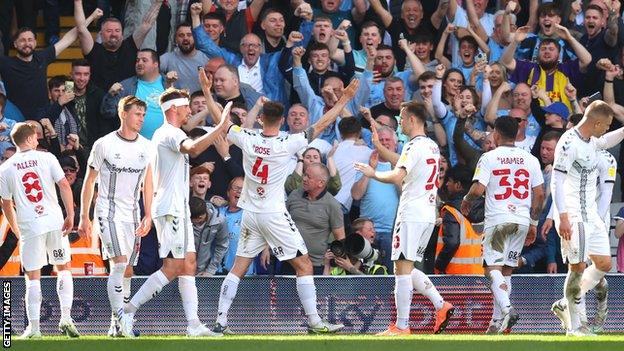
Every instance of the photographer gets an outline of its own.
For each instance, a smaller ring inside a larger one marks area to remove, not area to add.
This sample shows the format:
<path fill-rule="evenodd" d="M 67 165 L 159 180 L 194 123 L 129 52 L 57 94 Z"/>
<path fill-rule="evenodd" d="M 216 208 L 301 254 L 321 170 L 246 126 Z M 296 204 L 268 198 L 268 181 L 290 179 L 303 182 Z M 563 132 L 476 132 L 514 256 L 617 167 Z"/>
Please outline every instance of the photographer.
<path fill-rule="evenodd" d="M 326 252 L 324 259 L 324 268 L 323 275 L 387 275 L 388 271 L 387 267 L 381 264 L 382 258 L 378 249 L 376 248 L 375 241 L 376 234 L 373 223 L 369 218 L 358 218 L 352 222 L 353 233 L 346 240 L 340 241 L 334 241 Z M 359 240 L 352 240 L 356 234 L 365 240 L 359 242 L 360 245 L 352 245 Z M 357 257 L 370 257 L 368 259 Z M 369 244 L 367 246 L 364 241 Z"/>

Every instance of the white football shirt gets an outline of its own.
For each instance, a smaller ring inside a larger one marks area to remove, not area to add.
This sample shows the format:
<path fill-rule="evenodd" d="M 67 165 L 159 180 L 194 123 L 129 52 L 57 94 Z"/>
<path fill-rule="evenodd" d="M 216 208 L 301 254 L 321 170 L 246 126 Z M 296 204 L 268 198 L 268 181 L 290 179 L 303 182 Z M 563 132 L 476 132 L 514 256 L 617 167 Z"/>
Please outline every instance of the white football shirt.
<path fill-rule="evenodd" d="M 13 199 L 16 209 L 17 223 L 24 239 L 38 236 L 51 231 L 61 230 L 64 220 L 61 207 L 58 202 L 56 187 L 56 183 L 64 179 L 65 175 L 58 161 L 52 153 L 30 150 L 25 152 L 18 152 L 0 166 L 0 197 L 4 199 Z"/>
<path fill-rule="evenodd" d="M 189 156 L 180 152 L 180 144 L 189 137 L 179 128 L 177 128 L 165 121 L 163 125 L 156 130 L 151 140 L 155 149 L 155 155 L 152 169 L 153 173 L 154 187 L 155 194 L 152 206 L 152 215 L 154 218 L 166 215 L 170 215 L 178 217 L 190 217 L 190 212 L 188 201 L 190 188 L 189 183 Z"/>
<path fill-rule="evenodd" d="M 289 160 L 296 152 L 308 145 L 307 133 L 300 133 L 267 137 L 259 131 L 244 129 L 234 125 L 228 130 L 228 139 L 241 149 L 243 153 L 243 166 L 245 174 L 243 189 L 238 204 L 239 208 L 258 213 L 286 212 L 284 184 L 289 174 Z"/>
<path fill-rule="evenodd" d="M 574 127 L 564 133 L 558 142 L 555 150 L 554 171 L 566 173 L 563 189 L 557 189 L 554 175 L 551 181 L 551 192 L 554 199 L 557 191 L 563 191 L 565 200 L 565 209 L 571 222 L 579 221 L 600 220 L 596 203 L 597 191 L 598 165 L 596 137 L 585 141 Z M 559 209 L 554 201 L 554 218 L 558 220 Z"/>
<path fill-rule="evenodd" d="M 614 156 L 606 150 L 600 150 L 597 152 L 598 164 L 598 172 L 597 195 L 596 199 L 597 203 L 602 195 L 600 185 L 600 183 L 615 183 L 617 175 L 617 162 Z M 609 227 L 611 218 L 609 209 L 608 208 L 606 214 L 603 219 L 604 223 Z M 610 196 L 613 194 L 609 194 L 606 196 Z M 611 199 L 608 200 L 611 202 Z"/>
<path fill-rule="evenodd" d="M 485 153 L 481 157 L 476 167 L 473 179 L 486 187 L 485 216 L 485 228 L 505 223 L 514 223 L 529 226 L 531 221 L 530 212 L 532 200 L 532 188 L 540 186 L 544 183 L 542 171 L 538 160 L 528 152 L 518 147 L 500 146 L 495 149 Z"/>
<path fill-rule="evenodd" d="M 98 217 L 102 217 L 112 220 L 133 223 L 140 221 L 139 199 L 141 187 L 147 167 L 151 159 L 151 144 L 147 139 L 140 135 L 134 140 L 128 140 L 121 137 L 118 132 L 114 131 L 97 140 L 94 144 L 88 162 L 88 166 L 99 172 L 98 179 L 98 196 L 96 202 L 96 213 Z"/>
<path fill-rule="evenodd" d="M 428 137 L 422 136 L 417 136 L 404 145 L 401 155 L 396 166 L 404 169 L 407 173 L 403 180 L 402 191 L 397 212 L 397 221 L 414 222 L 435 223 L 436 219 L 436 200 L 439 183 L 438 179 L 440 154 L 438 145 Z"/>

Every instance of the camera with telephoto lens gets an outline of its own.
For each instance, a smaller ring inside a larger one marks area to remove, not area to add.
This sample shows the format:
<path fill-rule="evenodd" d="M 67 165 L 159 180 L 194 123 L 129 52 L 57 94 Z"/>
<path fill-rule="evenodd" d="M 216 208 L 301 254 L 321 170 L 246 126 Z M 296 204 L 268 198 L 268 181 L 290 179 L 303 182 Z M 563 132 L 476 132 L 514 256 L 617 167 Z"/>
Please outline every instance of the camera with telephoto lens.
<path fill-rule="evenodd" d="M 365 238 L 358 234 L 351 234 L 343 240 L 335 240 L 330 245 L 330 251 L 337 257 L 345 258 L 348 256 L 363 260 L 363 264 L 368 267 L 372 266 L 379 257 L 379 250 L 373 248 L 370 243 Z M 332 266 L 335 266 L 335 262 L 332 261 Z"/>

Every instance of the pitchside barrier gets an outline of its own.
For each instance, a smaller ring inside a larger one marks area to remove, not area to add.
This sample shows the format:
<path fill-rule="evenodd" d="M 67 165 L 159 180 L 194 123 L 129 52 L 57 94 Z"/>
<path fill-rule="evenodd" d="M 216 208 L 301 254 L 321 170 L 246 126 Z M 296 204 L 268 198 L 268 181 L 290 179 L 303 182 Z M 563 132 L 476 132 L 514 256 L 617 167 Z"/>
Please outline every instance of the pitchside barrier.
<path fill-rule="evenodd" d="M 319 314 L 333 323 L 339 322 L 346 326 L 343 333 L 376 333 L 384 330 L 396 314 L 393 300 L 394 276 L 378 276 L 352 277 L 316 277 Z M 242 334 L 282 334 L 305 333 L 305 317 L 298 298 L 294 277 L 264 277 L 247 277 L 241 281 L 236 299 L 230 310 L 229 325 L 234 332 Z M 560 323 L 550 311 L 551 304 L 562 296 L 565 275 L 515 275 L 512 279 L 512 303 L 521 316 L 513 331 L 525 333 L 561 332 Z M 492 299 L 483 276 L 431 276 L 432 280 L 446 300 L 456 306 L 455 314 L 448 326 L 446 333 L 485 333 L 492 311 Z M 110 324 L 110 306 L 108 302 L 105 277 L 74 278 L 74 300 L 72 316 L 79 331 L 84 334 L 106 334 Z M 141 333 L 167 335 L 185 333 L 186 322 L 178 291 L 178 284 L 174 281 L 164 288 L 161 293 L 141 308 L 136 315 L 135 329 Z M 605 330 L 609 332 L 624 332 L 624 275 L 607 275 L 609 283 L 609 313 Z M 58 333 L 57 328 L 60 312 L 54 278 L 42 278 L 42 296 L 41 329 L 44 334 L 53 335 Z M 199 295 L 199 314 L 202 321 L 211 326 L 215 319 L 222 276 L 196 279 Z M 412 331 L 419 333 L 431 333 L 434 322 L 434 310 L 429 300 L 415 293 L 410 318 Z M 24 278 L 6 278 L 11 284 L 12 327 L 14 333 L 21 333 L 25 325 L 24 296 Z M 587 296 L 587 308 L 590 322 L 596 313 L 595 295 L 591 291 Z M 146 277 L 133 278 L 132 291 L 136 292 Z"/>

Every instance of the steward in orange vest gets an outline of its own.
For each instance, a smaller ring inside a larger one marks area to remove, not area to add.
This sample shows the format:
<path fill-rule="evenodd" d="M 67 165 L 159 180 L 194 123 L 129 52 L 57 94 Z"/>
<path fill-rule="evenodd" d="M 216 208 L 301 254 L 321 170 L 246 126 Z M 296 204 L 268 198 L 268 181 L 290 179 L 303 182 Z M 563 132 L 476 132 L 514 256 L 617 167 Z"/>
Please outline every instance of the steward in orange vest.
<path fill-rule="evenodd" d="M 19 248 L 18 239 L 15 234 L 11 230 L 8 221 L 2 213 L 0 213 L 0 276 L 20 276 L 21 264 L 19 253 Z"/>
<path fill-rule="evenodd" d="M 482 225 L 477 229 L 470 221 L 482 222 L 484 213 L 484 201 L 474 202 L 469 218 L 464 218 L 459 209 L 462 198 L 470 187 L 472 175 L 466 167 L 457 166 L 447 170 L 444 188 L 448 200 L 439 212 L 443 223 L 439 226 L 434 271 L 438 274 L 476 274 L 483 275 L 481 236 L 483 231 Z"/>

